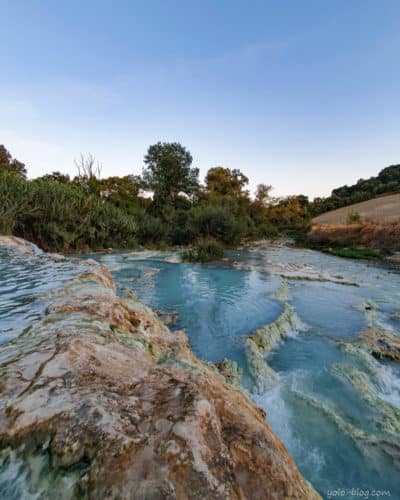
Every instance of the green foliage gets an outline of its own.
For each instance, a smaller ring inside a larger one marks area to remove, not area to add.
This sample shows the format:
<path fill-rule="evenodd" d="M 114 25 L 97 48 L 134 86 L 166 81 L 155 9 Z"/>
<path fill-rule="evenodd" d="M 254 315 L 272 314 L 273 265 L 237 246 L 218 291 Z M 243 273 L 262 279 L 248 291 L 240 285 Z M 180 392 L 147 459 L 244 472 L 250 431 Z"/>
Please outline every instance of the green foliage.
<path fill-rule="evenodd" d="M 96 179 L 96 183 L 97 185 L 96 190 L 101 198 L 120 208 L 125 212 L 131 215 L 135 215 L 138 213 L 140 206 L 138 195 L 141 183 L 140 179 L 136 176 L 128 176 L 120 177 L 115 176 L 103 179 Z"/>
<path fill-rule="evenodd" d="M 400 192 L 400 165 L 392 165 L 382 170 L 376 177 L 372 177 L 368 179 L 359 179 L 356 184 L 349 186 L 346 185 L 333 190 L 330 197 L 324 198 L 315 198 L 310 205 L 310 211 L 312 216 L 316 216 L 322 213 L 356 203 L 374 198 L 380 195 L 385 194 Z"/>
<path fill-rule="evenodd" d="M 227 207 L 215 205 L 201 206 L 192 209 L 192 223 L 195 229 L 193 230 L 200 236 L 206 238 L 211 238 L 223 242 L 224 244 L 231 245 L 237 244 L 246 232 L 247 220 L 241 218 L 235 217 L 234 213 Z"/>
<path fill-rule="evenodd" d="M 198 233 L 194 219 L 193 214 L 193 210 L 181 210 L 176 210 L 170 226 L 170 240 L 173 245 L 187 245 L 193 242 L 196 238 Z"/>
<path fill-rule="evenodd" d="M 256 236 L 259 238 L 264 239 L 264 238 L 273 240 L 278 238 L 280 234 L 279 229 L 274 225 L 268 222 L 264 222 L 257 227 L 256 232 Z"/>
<path fill-rule="evenodd" d="M 131 246 L 135 243 L 136 229 L 136 220 L 111 204 L 88 194 L 82 189 L 76 186 L 49 180 L 43 178 L 33 181 L 28 181 L 14 174 L 2 173 L 0 177 L 0 193 L 1 197 L 0 208 L 0 230 L 5 233 L 10 232 L 23 237 L 36 243 L 44 249 L 60 251 L 75 251 L 89 248 L 93 249 L 111 247 L 122 247 Z"/>
<path fill-rule="evenodd" d="M 296 230 L 299 231 L 309 226 L 309 214 L 307 206 L 304 203 L 303 196 L 291 196 L 278 201 L 279 202 L 268 207 L 265 215 L 271 225 L 275 226 L 280 231 Z"/>
<path fill-rule="evenodd" d="M 255 194 L 255 200 L 262 205 L 265 205 L 268 201 L 270 197 L 270 193 L 272 189 L 271 185 L 262 184 L 258 184 Z"/>
<path fill-rule="evenodd" d="M 357 224 L 361 223 L 361 217 L 359 213 L 355 211 L 351 211 L 347 216 L 346 222 L 350 225 L 353 224 Z"/>
<path fill-rule="evenodd" d="M 222 245 L 214 240 L 205 240 L 199 242 L 193 247 L 187 250 L 182 253 L 182 260 L 189 262 L 197 262 L 204 263 L 222 259 L 224 256 L 224 250 Z"/>
<path fill-rule="evenodd" d="M 352 248 L 326 248 L 322 251 L 339 257 L 348 258 L 368 260 L 374 260 L 383 258 L 378 254 L 368 249 L 362 248 L 364 249 Z"/>
<path fill-rule="evenodd" d="M 138 224 L 137 235 L 138 239 L 141 244 L 149 244 L 153 245 L 158 246 L 164 242 L 168 239 L 169 227 L 159 218 L 153 216 L 145 212 L 141 212 L 138 218 Z"/>
<path fill-rule="evenodd" d="M 65 175 L 59 172 L 60 171 L 55 171 L 50 174 L 43 175 L 40 179 L 41 179 L 49 181 L 53 181 L 62 183 L 66 184 L 70 183 L 71 179 L 70 179 L 69 175 Z"/>
<path fill-rule="evenodd" d="M 11 155 L 5 147 L 4 145 L 0 145 L 0 173 L 5 172 L 10 172 L 25 178 L 27 173 L 25 165 L 19 161 L 15 159 L 13 159 Z"/>
<path fill-rule="evenodd" d="M 159 206 L 168 203 L 173 203 L 180 193 L 184 193 L 189 196 L 193 195 L 198 188 L 198 181 L 199 169 L 191 167 L 193 159 L 190 152 L 179 143 L 159 143 L 150 146 L 144 160 L 145 166 L 143 173 L 143 178 L 147 188 L 154 192 L 154 200 Z"/>
<path fill-rule="evenodd" d="M 207 191 L 212 195 L 217 195 L 223 197 L 238 197 L 244 195 L 244 187 L 248 184 L 249 180 L 240 170 L 236 169 L 230 170 L 232 169 L 221 167 L 210 168 L 206 176 L 205 182 Z"/>
<path fill-rule="evenodd" d="M 263 184 L 258 185 L 255 201 L 251 200 L 247 187 L 249 180 L 240 170 L 221 167 L 211 168 L 206 175 L 204 187 L 199 185 L 197 168 L 192 167 L 192 155 L 180 143 L 159 143 L 150 146 L 144 160 L 143 180 L 138 176 L 100 178 L 101 166 L 92 154 L 82 155 L 75 163 L 79 174 L 73 178 L 56 171 L 32 181 L 25 180 L 21 163 L 13 159 L 4 146 L 0 147 L 0 231 L 24 237 L 33 241 L 44 249 L 67 252 L 110 247 L 131 247 L 140 244 L 165 248 L 169 245 L 190 245 L 201 240 L 189 254 L 197 261 L 222 256 L 221 246 L 234 246 L 242 241 L 257 238 L 275 238 L 284 230 L 302 230 L 308 222 L 308 199 L 303 196 L 274 200 L 270 196 L 271 185 Z M 153 191 L 153 198 L 141 196 L 142 189 Z M 386 176 L 393 177 L 392 170 Z"/>
<path fill-rule="evenodd" d="M 30 213 L 31 209 L 31 200 L 33 196 L 33 189 L 31 184 L 27 182 L 24 178 L 7 170 L 0 171 L 0 234 L 13 234 L 21 229 L 21 222 L 23 217 Z"/>

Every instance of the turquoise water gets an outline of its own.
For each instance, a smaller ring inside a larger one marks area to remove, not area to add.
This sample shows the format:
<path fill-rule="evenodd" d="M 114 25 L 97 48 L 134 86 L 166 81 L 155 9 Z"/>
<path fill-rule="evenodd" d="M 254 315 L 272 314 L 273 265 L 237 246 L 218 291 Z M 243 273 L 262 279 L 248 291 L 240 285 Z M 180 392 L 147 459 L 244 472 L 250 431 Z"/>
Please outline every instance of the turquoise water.
<path fill-rule="evenodd" d="M 284 301 L 274 300 L 273 295 L 283 281 L 281 275 L 293 270 L 299 274 L 332 276 L 337 280 L 358 283 L 358 287 L 334 283 L 286 279 L 290 293 L 289 302 L 306 325 L 306 331 L 291 335 L 267 356 L 268 363 L 278 375 L 277 382 L 265 393 L 252 396 L 256 403 L 266 409 L 268 422 L 286 445 L 304 476 L 315 486 L 324 498 L 338 494 L 343 498 L 372 495 L 372 490 L 379 490 L 381 497 L 400 498 L 400 369 L 394 364 L 382 363 L 367 355 L 367 362 L 360 353 L 351 354 L 342 348 L 341 341 L 352 341 L 367 325 L 365 314 L 356 307 L 368 298 L 378 306 L 380 323 L 395 334 L 400 334 L 400 274 L 394 270 L 358 261 L 345 260 L 311 251 L 275 247 L 231 252 L 229 262 L 209 265 L 187 264 L 168 262 L 170 256 L 162 253 L 138 253 L 95 256 L 109 266 L 121 292 L 127 287 L 137 292 L 139 299 L 156 309 L 178 313 L 176 328 L 185 328 L 196 356 L 209 361 L 216 361 L 226 358 L 234 360 L 246 371 L 243 341 L 253 330 L 276 319 L 282 311 Z M 352 383 L 348 374 L 361 378 L 362 384 Z"/>
<path fill-rule="evenodd" d="M 55 260 L 39 253 L 33 256 L 18 255 L 4 248 L 0 248 L 0 344 L 10 341 L 44 315 L 47 304 L 45 293 L 57 288 L 66 280 L 81 273 L 83 269 L 82 265 L 68 259 Z"/>
<path fill-rule="evenodd" d="M 256 403 L 266 409 L 268 422 L 287 447 L 302 473 L 324 497 L 354 498 L 358 496 L 373 498 L 372 491 L 377 489 L 381 498 L 400 498 L 400 367 L 397 363 L 380 362 L 359 350 L 347 348 L 343 342 L 354 340 L 367 325 L 368 319 L 359 305 L 366 300 L 373 301 L 377 308 L 376 321 L 395 335 L 400 335 L 400 274 L 393 270 L 364 262 L 341 259 L 311 251 L 280 247 L 259 248 L 230 252 L 228 262 L 206 265 L 177 263 L 174 254 L 143 252 L 98 255 L 92 256 L 109 267 L 122 294 L 126 287 L 137 292 L 139 299 L 158 311 L 178 313 L 174 329 L 185 328 L 196 356 L 209 361 L 217 361 L 226 358 L 236 361 L 246 374 L 247 368 L 243 340 L 254 330 L 276 319 L 282 313 L 285 302 L 290 302 L 306 327 L 305 331 L 293 332 L 266 356 L 269 365 L 277 373 L 277 380 L 263 394 L 253 394 L 251 385 L 246 386 Z M 46 302 L 42 294 L 58 286 L 66 279 L 83 270 L 70 260 L 56 262 L 40 257 L 13 257 L 3 251 L 0 255 L 0 342 L 8 341 L 44 314 Z M 285 281 L 289 296 L 277 301 L 275 294 Z M 325 278 L 324 282 L 292 279 L 293 275 Z M 357 283 L 358 287 L 331 282 L 342 281 Z"/>

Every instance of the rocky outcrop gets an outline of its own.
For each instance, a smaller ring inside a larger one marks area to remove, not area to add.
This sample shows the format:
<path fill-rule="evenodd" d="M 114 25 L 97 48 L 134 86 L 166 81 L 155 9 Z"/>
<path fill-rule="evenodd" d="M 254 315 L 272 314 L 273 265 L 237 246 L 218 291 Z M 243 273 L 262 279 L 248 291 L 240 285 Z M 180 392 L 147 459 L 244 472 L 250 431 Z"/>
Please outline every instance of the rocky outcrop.
<path fill-rule="evenodd" d="M 193 355 L 184 332 L 171 333 L 152 311 L 132 297 L 117 297 L 111 276 L 105 267 L 92 265 L 91 269 L 50 294 L 45 317 L 10 343 L 0 347 L 0 498 L 55 498 L 194 499 L 311 499 L 320 497 L 302 477 L 280 440 L 273 434 L 260 409 L 240 390 L 230 384 L 209 365 L 200 361 Z"/>
<path fill-rule="evenodd" d="M 396 361 L 400 361 L 400 338 L 386 331 L 365 330 L 357 339 L 357 344 L 375 357 L 378 358 L 384 358 Z"/>
<path fill-rule="evenodd" d="M 355 343 L 356 345 L 372 355 L 376 358 L 384 358 L 396 361 L 400 361 L 400 338 L 389 331 L 388 331 L 380 321 L 380 315 L 378 307 L 373 301 L 368 300 L 355 307 L 364 313 L 367 325 L 367 329 L 360 334 Z"/>

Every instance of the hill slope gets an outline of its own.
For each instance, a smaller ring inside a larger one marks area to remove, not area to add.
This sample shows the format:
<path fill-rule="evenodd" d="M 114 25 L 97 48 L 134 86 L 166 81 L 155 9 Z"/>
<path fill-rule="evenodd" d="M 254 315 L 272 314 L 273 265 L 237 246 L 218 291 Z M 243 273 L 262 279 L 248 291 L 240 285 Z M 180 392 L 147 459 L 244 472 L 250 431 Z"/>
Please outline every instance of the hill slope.
<path fill-rule="evenodd" d="M 315 198 L 310 207 L 312 215 L 317 216 L 325 213 L 325 212 L 365 201 L 370 200 L 382 195 L 400 193 L 400 164 L 398 165 L 392 165 L 381 170 L 377 176 L 366 179 L 359 179 L 356 184 L 350 186 L 346 185 L 334 189 L 329 197 L 325 198 Z"/>
<path fill-rule="evenodd" d="M 388 222 L 396 222 L 400 221 L 400 193 L 380 197 L 354 204 L 324 213 L 312 219 L 314 224 L 346 224 L 348 215 L 350 213 L 359 213 L 363 222 L 371 221 L 383 223 Z"/>

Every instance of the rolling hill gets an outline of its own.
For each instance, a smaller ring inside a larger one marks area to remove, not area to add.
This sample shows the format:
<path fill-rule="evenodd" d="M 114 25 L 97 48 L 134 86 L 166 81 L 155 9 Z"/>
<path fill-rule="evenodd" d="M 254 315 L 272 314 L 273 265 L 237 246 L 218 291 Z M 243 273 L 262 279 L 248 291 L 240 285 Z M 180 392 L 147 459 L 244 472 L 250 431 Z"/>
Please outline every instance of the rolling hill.
<path fill-rule="evenodd" d="M 359 213 L 362 222 L 374 222 L 381 223 L 400 222 L 400 193 L 377 197 L 373 199 L 350 205 L 323 213 L 312 220 L 314 224 L 324 225 L 339 224 L 346 224 L 348 215 L 352 213 Z"/>

